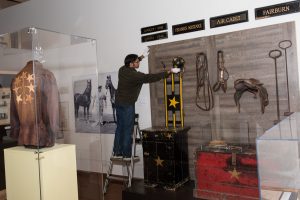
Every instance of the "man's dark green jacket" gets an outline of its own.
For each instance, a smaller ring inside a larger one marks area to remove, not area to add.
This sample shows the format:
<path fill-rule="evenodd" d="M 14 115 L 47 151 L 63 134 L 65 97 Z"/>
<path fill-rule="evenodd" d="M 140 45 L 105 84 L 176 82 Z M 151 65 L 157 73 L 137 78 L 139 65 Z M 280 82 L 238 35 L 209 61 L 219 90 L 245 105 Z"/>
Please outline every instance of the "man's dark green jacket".
<path fill-rule="evenodd" d="M 118 78 L 118 86 L 116 96 L 116 104 L 121 105 L 130 105 L 135 104 L 138 98 L 141 88 L 144 83 L 149 83 L 158 81 L 166 77 L 168 77 L 168 72 L 164 72 L 153 74 L 145 74 L 141 72 L 139 72 L 135 69 L 130 67 L 124 66 L 123 66 L 119 69 Z"/>

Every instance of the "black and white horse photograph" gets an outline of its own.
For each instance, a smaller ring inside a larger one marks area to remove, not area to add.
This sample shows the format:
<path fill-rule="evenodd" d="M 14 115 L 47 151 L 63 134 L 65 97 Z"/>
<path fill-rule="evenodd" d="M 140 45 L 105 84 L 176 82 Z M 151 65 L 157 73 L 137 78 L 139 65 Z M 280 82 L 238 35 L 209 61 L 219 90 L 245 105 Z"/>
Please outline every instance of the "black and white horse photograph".
<path fill-rule="evenodd" d="M 101 86 L 101 93 L 106 96 L 106 102 L 104 102 L 103 106 L 103 110 L 102 114 L 103 114 L 102 118 L 102 123 L 100 123 L 100 127 L 101 133 L 114 133 L 116 128 L 116 121 L 117 123 L 115 104 L 115 98 L 117 90 L 118 78 L 118 72 L 111 72 L 109 73 L 100 73 L 99 76 L 99 86 Z"/>
<path fill-rule="evenodd" d="M 98 117 L 97 112 L 93 110 L 92 106 L 93 104 L 93 100 L 97 94 L 97 82 L 96 75 L 95 77 L 86 79 L 73 81 L 73 88 L 74 108 L 75 126 L 75 130 L 76 132 L 85 133 L 99 133 L 100 131 L 99 127 L 94 126 L 92 125 L 98 121 Z"/>

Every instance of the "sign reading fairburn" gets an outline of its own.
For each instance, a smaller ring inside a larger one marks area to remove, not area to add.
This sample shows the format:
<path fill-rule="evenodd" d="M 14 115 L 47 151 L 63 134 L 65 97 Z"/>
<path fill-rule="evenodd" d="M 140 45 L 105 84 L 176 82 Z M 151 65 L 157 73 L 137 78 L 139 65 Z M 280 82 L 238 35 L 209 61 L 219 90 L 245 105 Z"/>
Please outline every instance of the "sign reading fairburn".
<path fill-rule="evenodd" d="M 257 8 L 255 10 L 255 19 L 260 19 L 277 16 L 288 14 L 295 13 L 300 11 L 300 5 L 299 7 L 300 2 L 298 1 L 293 1 L 289 2 L 273 5 L 265 7 Z"/>

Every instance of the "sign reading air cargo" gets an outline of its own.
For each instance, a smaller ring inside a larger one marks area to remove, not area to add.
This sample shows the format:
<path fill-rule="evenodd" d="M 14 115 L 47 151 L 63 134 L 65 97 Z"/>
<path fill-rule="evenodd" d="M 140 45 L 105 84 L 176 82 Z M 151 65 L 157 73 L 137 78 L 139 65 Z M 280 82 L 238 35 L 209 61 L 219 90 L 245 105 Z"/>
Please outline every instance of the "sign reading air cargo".
<path fill-rule="evenodd" d="M 181 24 L 173 25 L 172 27 L 173 35 L 181 34 L 186 33 L 197 31 L 204 30 L 205 28 L 205 24 L 204 20 L 197 20 L 199 21 L 195 21 Z"/>
<path fill-rule="evenodd" d="M 273 5 L 265 7 L 257 8 L 255 10 L 255 19 L 260 19 L 277 16 L 293 13 L 299 12 L 300 11 L 300 7 L 299 6 L 300 2 L 298 1 L 293 1 L 289 2 Z"/>
<path fill-rule="evenodd" d="M 165 24 L 161 24 L 147 27 L 141 28 L 141 34 L 145 34 L 155 32 L 166 30 L 167 30 L 167 23 L 163 23 Z"/>
<path fill-rule="evenodd" d="M 235 24 L 239 23 L 248 22 L 248 11 L 243 11 L 241 12 L 240 12 L 224 15 L 210 18 L 210 28 L 214 28 L 223 26 Z"/>
<path fill-rule="evenodd" d="M 164 32 L 148 35 L 142 36 L 141 40 L 143 41 L 141 42 L 148 42 L 156 40 L 164 39 L 168 38 L 168 32 L 166 32 L 168 31 Z"/>

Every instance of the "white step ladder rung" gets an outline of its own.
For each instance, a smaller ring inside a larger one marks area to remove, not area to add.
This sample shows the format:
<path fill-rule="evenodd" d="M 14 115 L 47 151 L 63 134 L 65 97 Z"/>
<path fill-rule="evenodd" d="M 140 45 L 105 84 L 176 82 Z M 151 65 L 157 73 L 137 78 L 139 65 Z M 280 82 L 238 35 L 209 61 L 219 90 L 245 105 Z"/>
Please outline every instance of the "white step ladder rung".
<path fill-rule="evenodd" d="M 141 159 L 137 156 L 135 156 L 129 159 L 119 158 L 117 158 L 112 157 L 109 159 L 113 162 L 125 162 L 126 164 L 126 162 L 130 163 L 132 158 L 134 162 L 136 162 L 140 160 Z"/>

